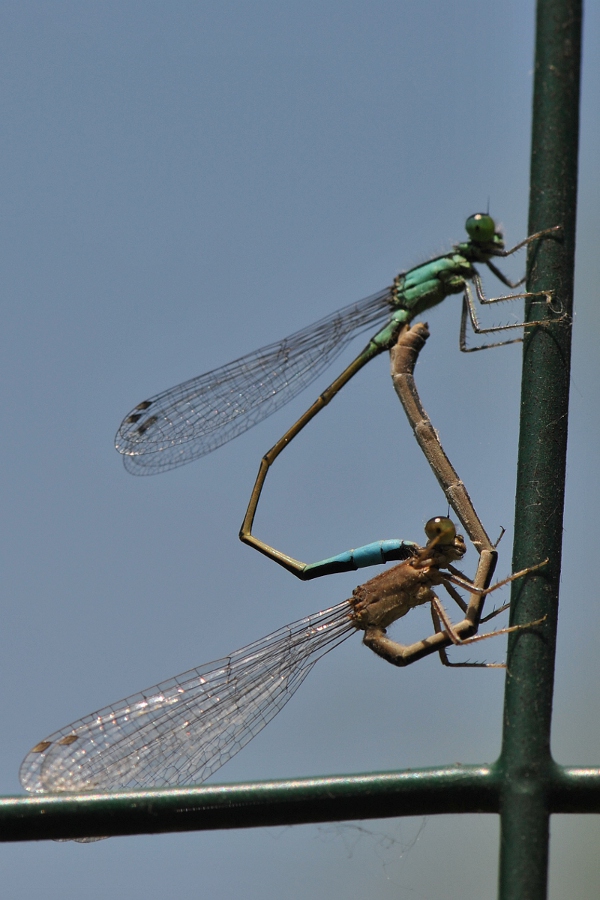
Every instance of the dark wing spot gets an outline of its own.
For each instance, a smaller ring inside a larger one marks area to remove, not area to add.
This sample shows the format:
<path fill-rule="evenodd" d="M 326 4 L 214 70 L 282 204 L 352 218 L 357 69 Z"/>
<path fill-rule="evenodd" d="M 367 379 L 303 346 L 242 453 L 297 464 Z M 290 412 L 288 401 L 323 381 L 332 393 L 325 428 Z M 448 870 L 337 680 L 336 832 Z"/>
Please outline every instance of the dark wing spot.
<path fill-rule="evenodd" d="M 32 748 L 31 753 L 41 753 L 50 747 L 52 742 L 48 741 L 42 741 Z"/>
<path fill-rule="evenodd" d="M 137 428 L 137 433 L 142 436 L 157 420 L 158 416 L 152 416 L 147 419 L 144 423 Z"/>
<path fill-rule="evenodd" d="M 74 734 L 70 734 L 58 741 L 58 745 L 64 745 L 68 746 L 78 740 L 78 735 Z"/>

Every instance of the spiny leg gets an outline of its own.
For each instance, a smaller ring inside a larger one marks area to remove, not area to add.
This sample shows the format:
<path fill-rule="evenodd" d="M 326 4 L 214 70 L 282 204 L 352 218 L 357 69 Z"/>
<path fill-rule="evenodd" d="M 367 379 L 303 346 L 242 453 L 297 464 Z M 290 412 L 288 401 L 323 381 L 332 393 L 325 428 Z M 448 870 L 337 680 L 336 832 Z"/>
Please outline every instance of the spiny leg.
<path fill-rule="evenodd" d="M 546 616 L 541 619 L 520 625 L 511 626 L 483 634 L 452 641 L 455 646 L 463 646 L 493 637 L 526 629 L 544 623 Z M 445 646 L 438 649 L 440 660 L 445 667 L 475 667 L 506 668 L 506 663 L 464 662 L 451 662 L 447 655 Z M 446 633 L 451 637 L 451 633 L 444 623 L 444 629 L 442 626 L 438 608 L 432 602 L 431 611 L 435 633 Z M 493 613 L 481 620 L 481 622 L 487 621 L 509 607 L 509 603 L 497 609 Z"/>
<path fill-rule="evenodd" d="M 525 246 L 540 238 L 555 235 L 560 231 L 562 231 L 562 225 L 558 225 L 543 230 L 530 235 L 513 247 L 507 250 L 497 251 L 495 255 L 505 258 L 512 255 Z"/>
<path fill-rule="evenodd" d="M 462 662 L 451 662 L 446 651 L 446 647 L 440 647 L 438 651 L 441 663 L 447 667 L 487 667 L 504 668 L 506 667 L 504 663 Z M 431 614 L 435 633 L 451 633 L 446 629 L 442 628 L 441 619 L 438 610 L 432 602 L 431 609 Z M 468 638 L 458 642 L 465 643 Z"/>
<path fill-rule="evenodd" d="M 517 281 L 513 282 L 499 269 L 489 260 L 485 263 L 492 273 L 505 285 L 513 290 L 521 286 L 526 280 L 527 276 L 525 275 Z"/>
<path fill-rule="evenodd" d="M 432 599 L 430 609 L 435 633 L 446 633 L 454 645 L 458 646 L 469 642 L 469 638 L 461 639 L 446 612 L 439 598 L 435 594 Z M 451 662 L 447 655 L 445 647 L 441 647 L 438 652 L 443 665 L 450 667 L 492 667 L 503 668 L 506 664 L 495 663 Z M 466 605 L 458 593 L 451 584 L 444 583 L 446 590 L 459 606 L 466 612 Z M 507 606 L 495 611 L 492 615 L 480 620 L 480 623 L 496 615 Z"/>
<path fill-rule="evenodd" d="M 438 652 L 443 664 L 452 667 L 490 667 L 505 668 L 504 664 L 472 663 L 451 663 L 446 654 L 445 649 L 449 644 L 454 643 L 448 631 L 437 617 L 432 604 L 432 615 L 435 633 L 427 638 L 409 645 L 404 645 L 388 637 L 384 628 L 377 626 L 369 626 L 365 631 L 363 643 L 377 655 L 396 667 L 405 667 L 434 652 Z M 513 626 L 484 634 L 461 638 L 460 631 L 471 632 L 473 627 L 466 619 L 451 628 L 458 640 L 457 646 L 463 646 L 477 640 L 483 640 L 494 636 L 526 629 L 541 624 L 546 617 L 534 622 Z"/>
<path fill-rule="evenodd" d="M 459 336 L 459 350 L 464 353 L 476 352 L 480 350 L 490 349 L 515 343 L 520 343 L 524 340 L 522 337 L 484 344 L 474 347 L 467 347 L 467 322 L 471 319 L 471 324 L 475 333 L 482 333 L 473 326 L 473 316 L 476 315 L 470 304 L 470 300 L 467 299 L 466 291 L 465 289 L 461 310 L 461 316 Z"/>
<path fill-rule="evenodd" d="M 469 591 L 484 595 L 487 595 L 510 583 L 534 572 L 542 568 L 548 564 L 549 560 L 548 558 L 541 562 L 525 568 L 490 586 L 482 589 L 475 586 L 471 580 L 462 575 L 462 573 L 456 574 L 457 570 L 450 566 L 447 567 L 451 574 L 443 576 L 442 583 L 451 596 L 456 600 L 455 593 L 450 586 L 455 585 Z M 463 607 L 464 601 L 458 605 Z"/>
<path fill-rule="evenodd" d="M 543 623 L 546 617 L 525 624 L 510 626 L 480 635 L 473 635 L 461 638 L 448 616 L 439 598 L 435 594 L 431 602 L 431 612 L 435 632 L 444 631 L 455 646 L 463 646 L 493 637 L 523 630 Z M 547 564 L 548 559 L 538 564 L 519 571 L 483 591 L 486 595 L 513 581 L 535 572 Z M 438 650 L 443 665 L 454 667 L 492 667 L 505 668 L 505 664 L 478 663 L 464 662 L 453 663 L 449 661 L 444 646 Z M 452 585 L 457 584 L 464 580 L 453 577 L 452 581 L 444 578 L 444 587 L 450 595 L 462 608 L 464 603 L 457 593 Z M 509 608 L 510 603 L 506 603 L 488 615 L 480 620 L 480 624 L 490 620 Z"/>
<path fill-rule="evenodd" d="M 546 324 L 546 320 L 534 321 L 482 329 L 479 324 L 474 303 L 468 283 L 466 283 L 462 306 L 459 344 L 461 352 L 475 352 L 479 350 L 492 348 L 522 341 L 522 338 L 506 340 L 471 348 L 466 347 L 466 332 L 467 316 L 469 316 L 473 330 L 477 334 L 493 333 L 516 328 Z M 522 298 L 526 299 L 538 296 L 545 296 L 548 307 L 552 309 L 551 301 L 552 291 L 530 292 L 507 295 L 495 298 L 487 298 L 484 293 L 480 278 L 476 273 L 473 280 L 479 302 L 484 305 Z M 562 230 L 562 226 L 554 226 L 531 235 L 513 247 L 507 250 L 498 251 L 495 255 L 506 259 L 522 248 L 541 238 L 550 238 Z M 526 281 L 527 275 L 515 282 L 511 280 L 489 260 L 485 263 L 489 269 L 503 284 L 512 289 L 516 289 Z"/>
<path fill-rule="evenodd" d="M 476 308 L 469 283 L 466 283 L 463 298 L 459 339 L 459 344 L 461 352 L 476 352 L 480 350 L 507 345 L 513 343 L 522 342 L 522 338 L 517 338 L 480 345 L 476 347 L 467 347 L 466 340 L 467 319 L 469 319 L 474 333 L 480 335 L 502 332 L 519 328 L 548 325 L 548 319 L 494 326 L 486 328 L 481 327 L 477 315 Z M 491 298 L 486 297 L 482 285 L 481 279 L 476 273 L 472 279 L 478 301 L 483 305 L 488 305 L 516 299 L 530 299 L 536 297 L 545 297 L 548 308 L 552 309 L 552 291 L 526 292 Z"/>
<path fill-rule="evenodd" d="M 528 325 L 544 325 L 545 321 L 528 322 L 482 329 L 478 322 L 476 308 L 467 283 L 464 294 L 461 316 L 459 345 L 462 353 L 473 353 L 479 350 L 487 350 L 493 347 L 502 347 L 508 344 L 515 344 L 521 342 L 523 338 L 515 338 L 505 341 L 498 341 L 492 344 L 483 344 L 478 347 L 467 347 L 466 339 L 467 315 L 471 320 L 473 331 L 477 334 L 490 334 L 512 328 L 522 328 Z M 478 299 L 483 305 L 521 298 L 545 296 L 547 304 L 551 307 L 552 291 L 542 291 L 534 293 L 511 294 L 501 297 L 485 297 L 480 277 L 476 274 L 473 280 Z M 531 235 L 508 250 L 500 250 L 495 255 L 506 258 L 529 244 L 542 238 L 549 238 L 563 230 L 561 225 L 556 225 L 552 228 L 546 228 Z M 486 265 L 498 280 L 513 290 L 519 287 L 526 281 L 527 275 L 517 281 L 511 281 L 491 260 L 487 260 Z"/>

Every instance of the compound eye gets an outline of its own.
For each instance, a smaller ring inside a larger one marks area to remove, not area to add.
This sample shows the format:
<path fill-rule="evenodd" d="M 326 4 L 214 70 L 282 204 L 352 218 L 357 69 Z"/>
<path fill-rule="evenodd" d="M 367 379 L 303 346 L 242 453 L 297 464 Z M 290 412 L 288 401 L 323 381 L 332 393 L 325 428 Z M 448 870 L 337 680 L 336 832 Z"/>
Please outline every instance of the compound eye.
<path fill-rule="evenodd" d="M 481 213 L 477 213 L 468 218 L 465 225 L 466 230 L 472 241 L 484 243 L 493 240 L 496 230 L 495 221 L 487 214 Z"/>
<path fill-rule="evenodd" d="M 450 519 L 446 517 L 434 517 L 427 522 L 424 529 L 427 537 L 430 541 L 437 539 L 437 543 L 445 545 L 452 544 L 456 536 L 456 528 Z"/>

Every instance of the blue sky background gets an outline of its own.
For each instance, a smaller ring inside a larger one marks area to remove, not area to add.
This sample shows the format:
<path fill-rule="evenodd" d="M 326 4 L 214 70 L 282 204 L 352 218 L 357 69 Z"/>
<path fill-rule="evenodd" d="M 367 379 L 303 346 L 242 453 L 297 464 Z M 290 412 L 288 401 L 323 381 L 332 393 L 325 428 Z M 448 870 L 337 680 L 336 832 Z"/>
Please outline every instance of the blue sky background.
<path fill-rule="evenodd" d="M 333 371 L 265 423 L 200 462 L 154 479 L 128 476 L 111 442 L 119 422 L 132 406 L 149 395 L 266 344 L 390 283 L 395 274 L 462 241 L 466 216 L 489 205 L 512 245 L 526 234 L 533 29 L 533 3 L 337 2 L 32 2 L 0 4 L 2 260 L 1 411 L 4 434 L 0 566 L 2 576 L 0 793 L 19 794 L 18 768 L 25 751 L 49 732 L 111 701 L 242 646 L 277 627 L 348 597 L 359 578 L 347 574 L 304 585 L 236 540 L 260 457 L 337 373 Z M 88 846 L 48 843 L 1 846 L 0 877 L 6 896 L 137 900 L 179 896 L 270 898 L 484 898 L 495 896 L 498 829 L 495 817 L 472 816 L 116 839 Z M 400 672 L 369 653 L 356 637 L 323 659 L 280 716 L 214 778 L 219 782 L 495 760 L 499 747 L 504 674 L 495 670 L 444 670 L 433 657 Z M 446 509 L 444 500 L 405 423 L 382 358 L 370 364 L 296 441 L 270 474 L 255 533 L 309 562 L 382 537 L 421 540 L 424 521 Z M 599 263 L 598 9 L 589 3 L 584 61 L 577 287 L 564 579 L 555 704 L 554 753 L 561 763 L 600 764 L 599 617 L 592 522 L 597 521 Z M 430 313 L 431 339 L 416 372 L 423 401 L 490 534 L 506 526 L 498 574 L 510 573 L 520 367 L 518 346 L 467 357 L 458 353 L 458 298 Z M 586 898 L 598 893 L 600 828 L 595 816 L 553 819 L 551 897 Z M 400 640 L 414 640 L 431 630 L 423 609 L 395 627 Z M 483 646 L 488 660 L 503 659 L 501 639 Z M 521 272 L 523 255 L 506 271 Z M 472 550 L 463 568 L 475 570 Z"/>

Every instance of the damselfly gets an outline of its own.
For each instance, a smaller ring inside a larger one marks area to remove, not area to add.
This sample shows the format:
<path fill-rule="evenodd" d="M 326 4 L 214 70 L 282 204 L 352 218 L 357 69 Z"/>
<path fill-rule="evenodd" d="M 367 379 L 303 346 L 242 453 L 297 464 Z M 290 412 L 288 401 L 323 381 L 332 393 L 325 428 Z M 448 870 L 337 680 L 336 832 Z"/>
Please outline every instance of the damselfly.
<path fill-rule="evenodd" d="M 473 636 L 480 620 L 469 615 L 489 592 L 512 580 L 534 571 L 539 565 L 523 571 L 487 589 L 478 589 L 451 564 L 464 556 L 467 547 L 449 519 L 440 516 L 426 523 L 428 543 L 424 549 L 406 543 L 409 559 L 356 588 L 349 600 L 293 623 L 223 659 L 201 666 L 82 718 L 38 743 L 26 756 L 20 768 L 20 782 L 30 792 L 84 791 L 186 785 L 202 782 L 247 744 L 285 705 L 320 657 L 358 630 L 364 631 L 363 643 L 392 664 L 402 667 L 436 651 L 447 665 L 445 647 L 451 644 L 463 645 L 540 623 L 504 628 L 489 634 Z M 388 638 L 386 628 L 415 607 L 429 602 L 436 632 L 434 636 L 406 647 Z M 442 584 L 466 615 L 461 622 L 453 626 L 433 588 Z M 467 606 L 454 587 L 461 587 L 479 599 Z M 490 619 L 506 607 L 501 607 L 486 618 Z"/>
<path fill-rule="evenodd" d="M 466 219 L 467 241 L 455 245 L 452 251 L 397 276 L 391 286 L 336 312 L 278 342 L 176 386 L 139 403 L 124 419 L 115 438 L 116 449 L 123 454 L 126 469 L 135 474 L 153 474 L 183 465 L 210 452 L 274 413 L 319 376 L 357 335 L 374 326 L 382 326 L 365 348 L 269 453 L 271 462 L 299 431 L 368 361 L 393 346 L 401 328 L 421 313 L 453 294 L 463 294 L 460 346 L 463 351 L 482 349 L 482 347 L 467 348 L 465 336 L 467 315 L 477 335 L 524 327 L 522 322 L 482 329 L 477 318 L 473 293 L 481 304 L 492 304 L 516 298 L 542 296 L 549 305 L 552 292 L 513 294 L 487 299 L 475 264 L 485 265 L 506 287 L 517 288 L 525 279 L 513 283 L 492 263 L 492 258 L 506 258 L 535 240 L 555 234 L 561 226 L 535 233 L 506 251 L 503 238 L 489 214 L 478 213 Z M 485 346 L 499 346 L 513 341 L 503 341 Z"/>

